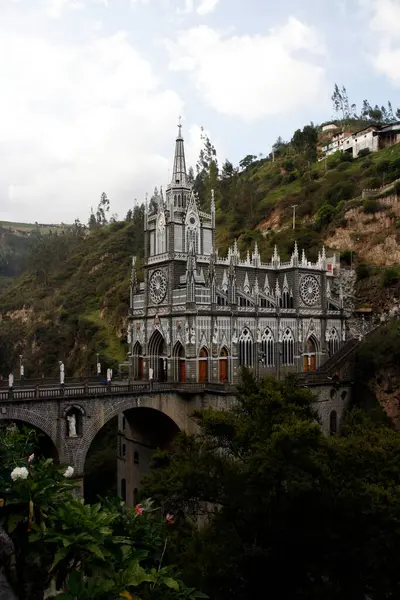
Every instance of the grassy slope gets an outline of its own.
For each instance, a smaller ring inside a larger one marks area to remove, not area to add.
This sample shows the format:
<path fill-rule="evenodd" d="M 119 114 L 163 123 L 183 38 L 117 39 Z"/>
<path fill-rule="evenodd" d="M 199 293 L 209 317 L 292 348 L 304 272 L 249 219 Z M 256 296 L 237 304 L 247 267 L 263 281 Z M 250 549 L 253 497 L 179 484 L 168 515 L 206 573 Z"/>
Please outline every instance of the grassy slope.
<path fill-rule="evenodd" d="M 58 372 L 58 360 L 65 360 L 67 375 L 95 373 L 95 354 L 99 351 L 102 364 L 115 367 L 117 362 L 125 359 L 127 348 L 123 332 L 123 322 L 127 315 L 129 303 L 129 284 L 131 257 L 135 253 L 140 256 L 143 248 L 143 234 L 134 221 L 113 224 L 71 241 L 65 260 L 54 260 L 46 274 L 29 272 L 22 276 L 4 292 L 0 299 L 3 316 L 0 326 L 0 371 L 5 373 L 15 365 L 19 353 L 24 354 L 27 374 L 51 376 Z M 49 253 L 45 247 L 43 253 Z"/>
<path fill-rule="evenodd" d="M 326 232 L 326 227 L 314 227 L 313 222 L 318 211 L 324 205 L 332 206 L 335 210 L 332 227 L 342 219 L 351 202 L 358 198 L 360 204 L 362 190 L 366 188 L 376 188 L 382 184 L 400 177 L 400 144 L 391 147 L 350 162 L 341 162 L 338 156 L 329 157 L 328 160 L 313 164 L 311 170 L 294 154 L 288 153 L 272 162 L 266 159 L 255 163 L 238 175 L 236 184 L 227 189 L 226 195 L 232 196 L 229 205 L 224 198 L 217 213 L 218 239 L 224 250 L 231 242 L 233 237 L 239 237 L 239 246 L 243 250 L 256 240 L 261 241 L 261 233 L 257 231 L 258 224 L 267 222 L 266 241 L 264 248 L 264 257 L 269 256 L 275 243 L 279 245 L 283 256 L 289 256 L 295 239 L 314 255 Z M 279 229 L 272 228 L 268 232 L 268 219 L 278 210 L 281 222 Z M 290 230 L 293 204 L 297 204 L 297 222 L 295 235 Z M 390 164 L 388 171 L 383 174 L 378 169 L 387 160 Z"/>

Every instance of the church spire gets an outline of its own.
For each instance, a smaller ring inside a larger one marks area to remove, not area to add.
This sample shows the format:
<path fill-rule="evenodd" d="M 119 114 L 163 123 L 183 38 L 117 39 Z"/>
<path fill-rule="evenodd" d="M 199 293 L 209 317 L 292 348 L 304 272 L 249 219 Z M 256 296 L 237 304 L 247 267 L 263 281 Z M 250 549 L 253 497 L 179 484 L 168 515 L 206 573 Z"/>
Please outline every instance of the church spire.
<path fill-rule="evenodd" d="M 188 187 L 187 178 L 185 157 L 184 146 L 184 141 L 182 136 L 182 132 L 181 117 L 179 117 L 178 131 L 178 135 L 176 139 L 174 162 L 171 184 L 173 186 Z"/>

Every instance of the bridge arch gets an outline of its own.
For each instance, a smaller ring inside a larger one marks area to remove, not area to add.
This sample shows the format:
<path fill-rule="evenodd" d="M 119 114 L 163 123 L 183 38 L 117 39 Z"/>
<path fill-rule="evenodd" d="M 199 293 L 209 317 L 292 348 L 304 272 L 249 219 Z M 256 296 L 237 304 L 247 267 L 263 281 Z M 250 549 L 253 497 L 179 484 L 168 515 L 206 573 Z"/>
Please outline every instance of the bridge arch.
<path fill-rule="evenodd" d="M 51 440 L 56 447 L 58 447 L 56 436 L 56 428 L 53 421 L 45 416 L 41 413 L 37 413 L 33 411 L 15 406 L 7 406 L 6 413 L 0 413 L 0 420 L 7 421 L 19 421 L 32 426 L 46 434 Z"/>
<path fill-rule="evenodd" d="M 83 474 L 86 457 L 89 449 L 95 437 L 108 421 L 124 412 L 134 409 L 139 409 L 143 408 L 155 410 L 169 418 L 176 426 L 178 430 L 183 431 L 188 429 L 188 418 L 185 401 L 177 394 L 168 394 L 168 396 L 161 394 L 138 397 L 128 397 L 104 407 L 102 416 L 90 422 L 86 422 L 86 426 L 82 436 L 76 448 L 75 459 L 75 466 L 78 474 Z"/>
<path fill-rule="evenodd" d="M 6 421 L 23 423 L 28 426 L 32 426 L 37 430 L 45 434 L 51 441 L 55 451 L 59 460 L 62 461 L 63 457 L 63 453 L 57 439 L 57 428 L 53 421 L 40 414 L 33 411 L 16 406 L 8 406 L 5 413 L 0 413 L 0 423 Z"/>

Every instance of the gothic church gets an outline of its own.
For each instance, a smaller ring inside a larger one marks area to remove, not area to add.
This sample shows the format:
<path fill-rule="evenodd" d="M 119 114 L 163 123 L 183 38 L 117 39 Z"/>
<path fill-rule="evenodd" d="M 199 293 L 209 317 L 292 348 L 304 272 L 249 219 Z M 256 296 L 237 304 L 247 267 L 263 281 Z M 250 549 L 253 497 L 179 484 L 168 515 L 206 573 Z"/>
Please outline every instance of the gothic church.
<path fill-rule="evenodd" d="M 338 278 L 340 266 L 335 256 L 328 258 L 323 249 L 315 263 L 308 261 L 304 252 L 300 254 L 296 244 L 289 262 L 282 262 L 276 248 L 270 262 L 263 264 L 256 244 L 251 254 L 241 258 L 236 241 L 226 257 L 219 257 L 215 244 L 215 198 L 210 198 L 210 214 L 200 211 L 187 177 L 183 139 L 180 125 L 176 142 L 172 179 L 154 211 L 146 209 L 144 223 L 145 238 L 144 259 L 144 283 L 138 284 L 134 257 L 132 269 L 130 309 L 128 332 L 131 378 L 142 380 L 211 383 L 236 383 L 242 365 L 251 368 L 257 376 L 272 374 L 279 378 L 291 372 L 313 371 L 338 350 L 345 339 L 345 316 Z"/>

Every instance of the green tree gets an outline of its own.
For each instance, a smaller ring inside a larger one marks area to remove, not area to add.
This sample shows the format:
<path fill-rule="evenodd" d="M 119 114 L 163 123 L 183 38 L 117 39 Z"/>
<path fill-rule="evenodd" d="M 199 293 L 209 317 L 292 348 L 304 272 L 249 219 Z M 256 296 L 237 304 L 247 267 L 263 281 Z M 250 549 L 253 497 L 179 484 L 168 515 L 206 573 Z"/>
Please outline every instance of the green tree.
<path fill-rule="evenodd" d="M 195 414 L 201 431 L 198 437 L 182 436 L 175 454 L 159 453 L 155 461 L 155 469 L 147 480 L 147 491 L 181 516 L 179 545 L 180 557 L 189 581 L 202 581 L 206 591 L 214 600 L 259 598 L 269 594 L 267 590 L 278 590 L 281 598 L 318 599 L 384 599 L 400 590 L 400 578 L 397 566 L 397 551 L 400 547 L 396 526 L 400 513 L 399 433 L 389 427 L 371 422 L 356 410 L 350 412 L 344 425 L 344 435 L 330 438 L 323 435 L 316 421 L 312 394 L 304 388 L 297 388 L 291 380 L 281 383 L 268 378 L 259 385 L 245 372 L 235 406 L 225 411 L 204 410 Z M 199 512 L 206 519 L 200 531 L 189 528 L 190 519 Z M 282 576 L 287 570 L 290 564 L 290 577 Z"/>

